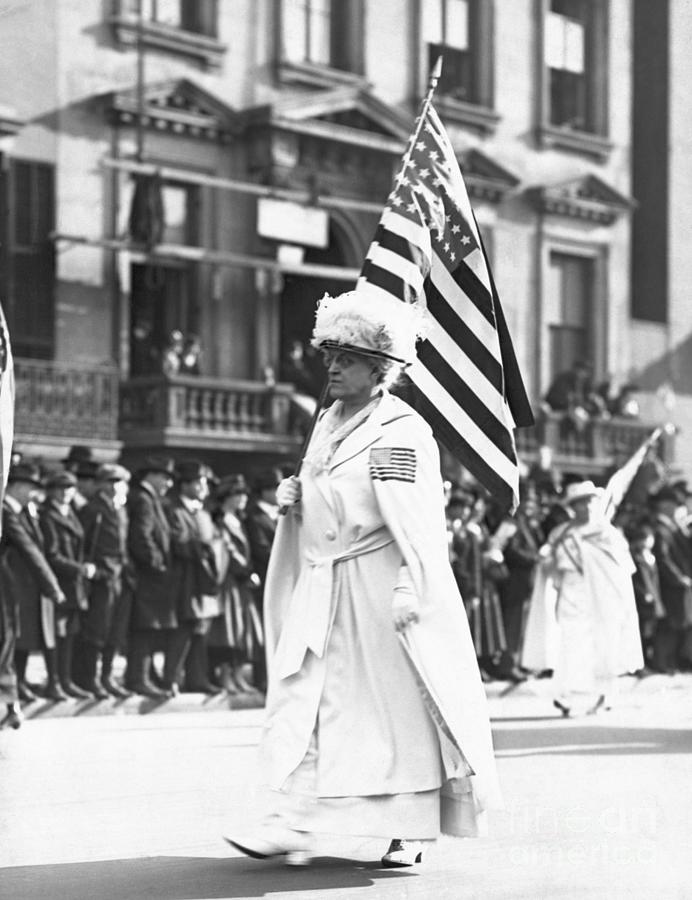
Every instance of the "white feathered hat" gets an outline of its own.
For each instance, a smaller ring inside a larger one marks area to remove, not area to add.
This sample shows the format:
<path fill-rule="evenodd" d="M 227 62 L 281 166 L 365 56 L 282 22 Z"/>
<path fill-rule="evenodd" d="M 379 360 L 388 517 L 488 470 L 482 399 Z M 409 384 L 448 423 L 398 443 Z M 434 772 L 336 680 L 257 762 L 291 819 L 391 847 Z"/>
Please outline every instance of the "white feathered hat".
<path fill-rule="evenodd" d="M 423 330 L 423 313 L 418 306 L 398 300 L 385 294 L 363 288 L 332 297 L 327 294 L 320 300 L 317 309 L 311 345 L 321 349 L 338 349 L 404 365 L 410 365 L 415 359 L 415 344 Z"/>

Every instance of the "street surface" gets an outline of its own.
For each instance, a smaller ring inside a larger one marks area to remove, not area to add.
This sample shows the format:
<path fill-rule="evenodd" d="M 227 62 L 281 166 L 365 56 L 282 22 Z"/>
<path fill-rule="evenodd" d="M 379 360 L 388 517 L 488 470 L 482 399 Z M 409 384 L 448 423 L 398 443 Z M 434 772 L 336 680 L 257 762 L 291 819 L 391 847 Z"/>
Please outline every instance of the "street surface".
<path fill-rule="evenodd" d="M 211 898 L 373 898 L 462 898 L 532 900 L 543 898 L 587 898 L 668 900 L 692 898 L 692 675 L 625 680 L 618 708 L 599 716 L 578 720 L 559 719 L 550 705 L 550 683 L 539 680 L 512 690 L 491 684 L 490 704 L 506 809 L 491 816 L 491 837 L 473 842 L 443 838 L 416 870 L 382 870 L 376 865 L 386 841 L 321 839 L 317 859 L 309 869 L 288 869 L 277 861 L 259 862 L 242 857 L 220 839 L 224 830 L 242 829 L 258 802 L 255 750 L 263 713 L 259 709 L 178 712 L 174 715 L 91 715 L 32 719 L 20 731 L 0 731 L 0 899 L 5 900 L 207 900 Z"/>

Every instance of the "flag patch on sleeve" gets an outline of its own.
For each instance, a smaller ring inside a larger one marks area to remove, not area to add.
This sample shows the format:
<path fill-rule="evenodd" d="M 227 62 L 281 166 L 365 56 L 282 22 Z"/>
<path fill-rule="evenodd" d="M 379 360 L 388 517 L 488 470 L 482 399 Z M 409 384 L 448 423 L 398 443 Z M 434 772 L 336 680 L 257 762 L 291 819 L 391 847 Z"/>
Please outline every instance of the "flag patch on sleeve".
<path fill-rule="evenodd" d="M 370 475 L 373 480 L 394 480 L 414 483 L 416 479 L 416 455 L 414 449 L 392 447 L 390 448 L 373 448 L 370 452 L 369 463 Z"/>

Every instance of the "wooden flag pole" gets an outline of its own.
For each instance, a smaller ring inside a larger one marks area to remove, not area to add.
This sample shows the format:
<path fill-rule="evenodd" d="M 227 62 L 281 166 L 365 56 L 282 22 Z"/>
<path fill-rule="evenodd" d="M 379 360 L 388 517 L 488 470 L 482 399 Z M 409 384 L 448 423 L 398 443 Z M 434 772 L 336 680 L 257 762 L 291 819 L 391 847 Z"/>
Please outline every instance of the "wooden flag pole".
<path fill-rule="evenodd" d="M 325 379 L 311 422 L 302 447 L 300 455 L 294 470 L 293 477 L 297 478 L 300 474 L 305 456 L 313 434 L 316 423 L 323 408 L 327 397 L 329 383 L 328 379 Z M 281 506 L 279 509 L 279 515 L 285 515 L 288 509 L 288 506 Z"/>
<path fill-rule="evenodd" d="M 428 91 L 422 104 L 417 123 L 404 156 L 400 172 L 404 173 L 423 125 L 427 111 L 432 101 L 433 95 L 442 70 L 442 56 L 439 56 L 430 74 Z M 319 399 L 299 458 L 294 471 L 294 477 L 298 477 L 318 418 L 321 412 L 327 396 L 328 388 L 328 380 L 326 380 Z M 282 506 L 279 510 L 279 515 L 285 515 L 288 507 Z"/>

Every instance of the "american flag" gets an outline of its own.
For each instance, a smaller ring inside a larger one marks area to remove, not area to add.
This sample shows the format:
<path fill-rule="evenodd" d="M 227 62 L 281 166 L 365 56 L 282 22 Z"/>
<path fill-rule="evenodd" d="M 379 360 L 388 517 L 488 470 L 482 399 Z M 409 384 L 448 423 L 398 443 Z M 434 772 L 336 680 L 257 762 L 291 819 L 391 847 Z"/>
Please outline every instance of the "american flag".
<path fill-rule="evenodd" d="M 13 360 L 8 329 L 2 308 L 0 305 L 0 505 L 1 505 L 7 483 L 12 451 L 12 447 L 14 435 L 14 399 L 15 393 Z"/>
<path fill-rule="evenodd" d="M 425 102 L 359 277 L 358 287 L 379 290 L 407 302 L 423 302 L 427 308 L 425 338 L 418 344 L 417 361 L 406 371 L 417 390 L 416 405 L 441 442 L 460 460 L 467 470 L 507 508 L 517 505 L 519 472 L 514 439 L 514 427 L 533 425 L 533 417 L 467 191 L 452 144 L 431 102 L 432 90 Z"/>

